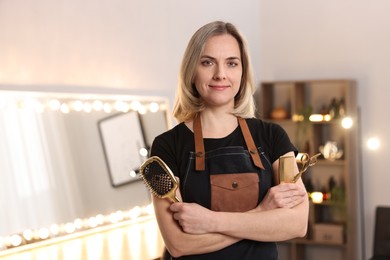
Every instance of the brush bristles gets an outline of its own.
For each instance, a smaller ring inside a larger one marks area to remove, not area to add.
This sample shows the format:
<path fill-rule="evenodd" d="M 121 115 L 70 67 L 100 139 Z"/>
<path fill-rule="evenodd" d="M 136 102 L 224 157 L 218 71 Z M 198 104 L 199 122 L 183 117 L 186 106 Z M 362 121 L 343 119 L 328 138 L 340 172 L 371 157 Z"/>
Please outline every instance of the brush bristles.
<path fill-rule="evenodd" d="M 145 184 L 150 191 L 153 195 L 159 198 L 162 198 L 163 196 L 157 193 L 153 188 L 154 187 L 151 187 L 150 183 L 145 179 L 143 175 L 142 174 L 142 178 Z"/>
<path fill-rule="evenodd" d="M 172 174 L 167 166 L 157 157 L 152 157 L 145 161 L 141 167 L 140 172 L 144 182 L 151 192 L 157 197 L 162 198 L 166 195 L 173 189 L 175 188 L 175 183 L 173 178 L 172 180 Z"/>

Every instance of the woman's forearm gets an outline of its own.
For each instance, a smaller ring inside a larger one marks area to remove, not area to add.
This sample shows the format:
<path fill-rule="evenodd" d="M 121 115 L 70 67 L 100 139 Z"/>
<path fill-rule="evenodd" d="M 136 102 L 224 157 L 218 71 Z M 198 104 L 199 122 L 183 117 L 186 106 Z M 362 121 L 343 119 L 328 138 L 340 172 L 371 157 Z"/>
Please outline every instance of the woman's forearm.
<path fill-rule="evenodd" d="M 178 221 L 174 219 L 172 215 L 173 213 L 169 210 L 170 202 L 164 199 L 153 198 L 153 203 L 155 208 L 155 212 L 160 231 L 164 240 L 166 247 L 172 256 L 177 257 L 185 255 L 202 254 L 216 251 L 240 241 L 240 239 L 232 237 L 228 235 L 219 233 L 212 233 L 192 234 L 184 232 Z"/>
<path fill-rule="evenodd" d="M 217 232 L 231 236 L 238 237 L 242 239 L 249 239 L 259 241 L 282 241 L 298 237 L 302 237 L 306 234 L 308 217 L 307 216 L 307 203 L 306 201 L 292 209 L 284 208 L 280 208 L 264 211 L 257 211 L 245 213 L 218 213 L 219 216 L 217 216 L 219 220 L 215 230 Z"/>

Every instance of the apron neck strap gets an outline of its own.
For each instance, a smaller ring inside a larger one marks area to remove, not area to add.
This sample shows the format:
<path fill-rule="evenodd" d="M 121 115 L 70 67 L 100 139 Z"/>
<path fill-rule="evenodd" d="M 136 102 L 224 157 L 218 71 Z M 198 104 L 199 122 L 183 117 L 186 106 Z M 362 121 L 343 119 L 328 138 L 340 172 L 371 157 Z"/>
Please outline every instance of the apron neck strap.
<path fill-rule="evenodd" d="M 193 126 L 195 146 L 195 171 L 205 171 L 205 152 L 204 145 L 200 115 L 198 114 L 193 121 Z M 243 134 L 246 145 L 249 152 L 251 156 L 253 162 L 258 168 L 265 169 L 261 161 L 258 151 L 256 147 L 249 129 L 245 119 L 238 116 L 239 125 Z"/>
<path fill-rule="evenodd" d="M 203 137 L 202 130 L 201 122 L 200 118 L 200 114 L 197 114 L 193 121 L 193 126 L 195 146 L 195 170 L 198 171 L 204 171 L 205 169 L 205 153 Z"/>
<path fill-rule="evenodd" d="M 265 170 L 265 169 L 260 158 L 258 151 L 254 142 L 248 126 L 246 121 L 244 118 L 238 117 L 238 121 L 245 140 L 245 142 L 247 146 L 247 148 L 251 156 L 253 162 L 257 167 L 262 169 Z"/>

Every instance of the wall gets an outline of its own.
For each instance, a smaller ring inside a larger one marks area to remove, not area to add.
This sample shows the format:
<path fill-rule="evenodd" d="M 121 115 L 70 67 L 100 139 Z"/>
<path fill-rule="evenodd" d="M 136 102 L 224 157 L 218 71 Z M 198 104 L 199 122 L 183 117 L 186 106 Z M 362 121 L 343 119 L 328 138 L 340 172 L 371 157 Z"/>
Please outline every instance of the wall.
<path fill-rule="evenodd" d="M 258 3 L 249 0 L 237 1 L 228 4 L 223 0 L 211 1 L 202 0 L 193 2 L 173 0 L 164 1 L 152 0 L 132 1 L 120 0 L 86 0 L 80 1 L 38 0 L 0 0 L 0 83 L 25 84 L 40 85 L 44 84 L 76 86 L 112 87 L 148 90 L 163 89 L 169 91 L 170 96 L 174 95 L 180 61 L 189 38 L 198 27 L 211 20 L 224 19 L 234 22 L 242 28 L 252 46 L 256 48 L 259 44 L 258 34 L 249 33 L 258 25 Z"/>
<path fill-rule="evenodd" d="M 390 38 L 388 32 L 390 2 L 383 0 L 372 2 L 360 0 L 332 1 L 317 1 L 301 0 L 295 1 L 261 0 L 225 1 L 219 0 L 209 1 L 205 0 L 193 1 L 169 0 L 165 1 L 149 0 L 136 1 L 112 0 L 57 1 L 53 0 L 0 0 L 0 84 L 47 84 L 69 86 L 112 87 L 163 93 L 173 99 L 180 59 L 190 35 L 201 25 L 211 20 L 224 19 L 234 22 L 247 37 L 258 81 L 265 80 L 331 78 L 353 78 L 358 80 L 362 130 L 361 137 L 363 146 L 369 136 L 378 135 L 382 141 L 382 148 L 377 152 L 369 152 L 363 147 L 362 154 L 362 171 L 364 176 L 362 194 L 364 206 L 366 246 L 367 255 L 371 254 L 375 205 L 390 204 L 390 190 L 385 186 L 389 179 L 385 165 L 385 155 L 389 153 L 385 131 L 389 129 L 390 120 L 384 119 L 385 103 L 388 97 L 389 63 Z"/>

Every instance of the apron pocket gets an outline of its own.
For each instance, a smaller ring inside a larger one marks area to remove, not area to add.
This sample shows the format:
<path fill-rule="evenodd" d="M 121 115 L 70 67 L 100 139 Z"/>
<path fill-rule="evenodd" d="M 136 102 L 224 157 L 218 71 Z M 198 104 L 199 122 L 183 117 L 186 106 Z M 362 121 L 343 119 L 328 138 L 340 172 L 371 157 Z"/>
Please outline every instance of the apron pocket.
<path fill-rule="evenodd" d="M 230 174 L 214 174 L 210 175 L 211 193 L 211 209 L 215 211 L 234 212 L 244 212 L 252 209 L 256 207 L 259 199 L 259 177 L 257 173 L 232 173 Z"/>

